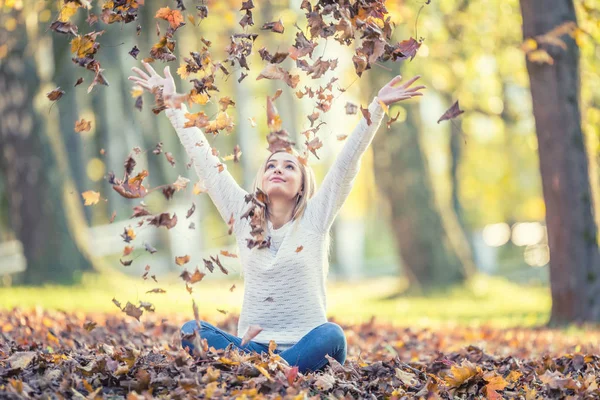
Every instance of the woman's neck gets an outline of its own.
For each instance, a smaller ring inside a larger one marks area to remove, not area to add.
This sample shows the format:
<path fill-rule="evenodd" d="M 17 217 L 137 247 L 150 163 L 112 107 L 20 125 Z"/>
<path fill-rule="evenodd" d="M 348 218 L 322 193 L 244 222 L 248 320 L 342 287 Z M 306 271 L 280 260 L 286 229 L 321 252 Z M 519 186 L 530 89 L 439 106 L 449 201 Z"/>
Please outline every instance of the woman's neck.
<path fill-rule="evenodd" d="M 291 220 L 293 216 L 294 206 L 293 202 L 285 201 L 278 201 L 275 199 L 271 199 L 269 206 L 269 219 L 272 224 L 274 229 L 278 229 L 284 225 Z"/>

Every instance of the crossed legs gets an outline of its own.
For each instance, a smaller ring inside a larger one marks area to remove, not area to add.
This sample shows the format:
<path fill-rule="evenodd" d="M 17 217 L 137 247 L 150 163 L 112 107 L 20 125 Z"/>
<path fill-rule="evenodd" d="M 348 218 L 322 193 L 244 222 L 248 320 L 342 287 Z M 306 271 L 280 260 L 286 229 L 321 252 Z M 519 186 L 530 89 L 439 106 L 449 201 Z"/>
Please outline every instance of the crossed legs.
<path fill-rule="evenodd" d="M 331 322 L 327 322 L 314 328 L 289 349 L 283 351 L 276 349 L 275 353 L 281 356 L 291 366 L 298 366 L 300 372 L 305 373 L 310 371 L 315 372 L 321 370 L 329 363 L 325 355 L 327 354 L 343 364 L 346 358 L 347 345 L 344 333 L 340 326 Z M 200 321 L 201 328 L 200 332 L 201 338 L 207 339 L 208 345 L 218 349 L 225 349 L 231 342 L 237 348 L 246 352 L 268 353 L 268 345 L 252 341 L 241 347 L 242 339 L 226 332 L 204 321 Z M 184 324 L 181 329 L 181 333 L 185 335 L 191 335 L 194 331 L 198 332 L 197 321 L 193 320 Z M 184 338 L 181 345 L 191 353 L 193 349 L 192 342 Z"/>

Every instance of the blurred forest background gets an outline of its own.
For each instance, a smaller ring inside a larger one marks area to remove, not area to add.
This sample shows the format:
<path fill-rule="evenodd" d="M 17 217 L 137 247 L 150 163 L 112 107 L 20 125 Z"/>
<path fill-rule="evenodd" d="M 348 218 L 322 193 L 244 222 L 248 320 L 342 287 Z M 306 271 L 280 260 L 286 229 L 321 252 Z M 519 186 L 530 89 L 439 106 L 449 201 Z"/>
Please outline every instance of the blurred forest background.
<path fill-rule="evenodd" d="M 406 79 L 418 74 L 427 89 L 422 98 L 392 105 L 363 161 L 358 179 L 333 228 L 330 276 L 330 308 L 332 315 L 363 318 L 373 315 L 412 323 L 453 320 L 528 325 L 600 320 L 599 305 L 590 300 L 600 278 L 600 261 L 597 256 L 597 220 L 600 143 L 600 4 L 594 1 L 458 0 L 384 2 L 394 27 L 391 44 L 412 38 L 422 43 L 413 59 L 376 61 L 358 77 L 353 59 L 359 40 L 346 47 L 332 38 L 316 40 L 312 59 L 338 59 L 337 67 L 315 80 L 302 73 L 295 90 L 280 80 L 256 79 L 266 63 L 257 50 L 265 47 L 271 54 L 288 51 L 300 29 L 307 32 L 303 0 L 254 1 L 254 26 L 240 27 L 242 1 L 126 1 L 140 6 L 137 18 L 129 23 L 88 23 L 90 14 L 100 15 L 103 2 L 0 0 L 0 307 L 39 305 L 65 309 L 116 310 L 110 300 L 153 301 L 157 312 L 191 312 L 190 302 L 176 257 L 190 255 L 189 270 L 225 250 L 235 254 L 235 243 L 206 193 L 197 193 L 195 172 L 164 112 L 153 114 L 154 97 L 144 93 L 142 110 L 137 109 L 131 67 L 138 67 L 167 29 L 168 22 L 155 18 L 159 8 L 185 5 L 185 26 L 176 31 L 175 60 L 169 62 L 180 93 L 191 90 L 190 78 L 175 73 L 192 51 L 200 52 L 208 40 L 213 63 L 227 58 L 226 49 L 235 33 L 258 32 L 246 69 L 224 63 L 230 74 L 215 73 L 218 90 L 206 106 L 194 106 L 214 119 L 219 109 L 218 99 L 227 96 L 236 103 L 226 111 L 236 124 L 231 135 L 221 131 L 211 142 L 224 158 L 239 144 L 242 152 L 239 162 L 224 161 L 228 169 L 247 191 L 261 162 L 267 157 L 266 97 L 283 90 L 276 103 L 284 125 L 301 148 L 306 140 L 300 133 L 312 127 L 309 117 L 315 110 L 315 100 L 295 94 L 307 86 L 315 88 L 335 79 L 331 109 L 319 115 L 320 159 L 309 155 L 319 183 L 345 142 L 336 136 L 349 134 L 363 114 L 347 114 L 346 102 L 366 107 L 381 86 L 399 73 Z M 192 290 L 203 312 L 216 314 L 239 310 L 243 285 L 237 259 L 220 256 L 230 274 L 211 273 Z M 87 91 L 95 73 L 73 63 L 72 35 L 49 29 L 73 3 L 80 4 L 66 20 L 79 27 L 78 35 L 104 30 L 96 56 L 108 85 L 99 84 Z M 130 154 L 136 160 L 136 172 L 147 169 L 146 188 L 172 185 L 180 176 L 191 180 L 188 186 L 169 199 L 159 189 L 140 199 L 124 199 L 107 181 L 112 170 L 119 179 Z M 165 212 L 179 216 L 178 226 L 170 230 L 129 218 L 142 200 L 153 214 Z M 463 115 L 437 123 L 439 118 L 458 99 Z M 282 20 L 283 34 L 259 29 L 264 23 Z M 100 192 L 100 201 L 86 207 L 82 192 Z M 54 103 L 46 95 L 59 86 L 65 93 Z M 91 121 L 91 129 L 76 133 L 76 121 Z M 121 234 L 131 227 L 136 239 L 126 244 Z M 291 72 L 298 71 L 290 57 L 280 64 Z M 166 63 L 156 59 L 152 65 L 161 74 Z M 166 294 L 145 293 L 160 286 Z M 136 59 L 129 53 L 136 45 L 140 52 Z M 384 122 L 399 114 L 388 128 Z M 152 153 L 162 141 L 162 153 Z M 184 218 L 194 203 L 195 213 Z M 207 8 L 208 18 L 198 16 Z"/>

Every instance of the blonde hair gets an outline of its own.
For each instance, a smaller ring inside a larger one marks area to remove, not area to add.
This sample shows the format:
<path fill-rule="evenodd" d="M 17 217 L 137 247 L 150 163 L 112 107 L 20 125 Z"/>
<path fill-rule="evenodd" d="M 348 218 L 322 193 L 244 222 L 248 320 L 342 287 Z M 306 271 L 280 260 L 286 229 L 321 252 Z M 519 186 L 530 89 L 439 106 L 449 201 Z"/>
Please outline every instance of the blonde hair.
<path fill-rule="evenodd" d="M 297 201 L 292 216 L 292 220 L 297 221 L 302 217 L 306 208 L 309 199 L 312 198 L 316 191 L 316 181 L 314 173 L 311 167 L 300 162 L 298 163 L 302 176 L 302 183 L 300 191 L 303 194 L 297 194 L 298 196 Z M 257 172 L 252 188 L 253 194 L 257 189 L 265 190 L 262 186 L 263 177 L 265 173 L 267 164 L 275 153 L 286 152 L 283 148 L 274 152 L 266 159 Z M 265 223 L 269 218 L 269 210 L 268 205 L 266 206 Z M 296 150 L 292 149 L 290 153 L 299 159 L 299 155 Z"/>
<path fill-rule="evenodd" d="M 316 192 L 316 179 L 313 169 L 309 166 L 299 162 L 299 167 L 302 174 L 302 182 L 301 189 L 302 195 L 299 196 L 292 215 L 293 227 L 295 230 L 297 227 L 297 223 L 303 215 L 306 209 L 309 199 L 313 197 Z M 266 159 L 257 172 L 252 187 L 252 193 L 255 193 L 257 188 L 264 191 L 262 185 L 263 177 L 265 173 L 267 164 L 273 155 L 280 152 L 287 152 L 300 159 L 299 153 L 293 147 L 290 152 L 282 149 L 272 152 Z M 329 230 L 325 236 L 326 267 L 325 274 L 327 277 L 329 270 L 329 261 L 331 249 L 331 234 Z M 268 230 L 267 223 L 269 219 L 269 212 L 268 205 L 266 205 L 265 215 L 262 228 L 266 231 Z"/>

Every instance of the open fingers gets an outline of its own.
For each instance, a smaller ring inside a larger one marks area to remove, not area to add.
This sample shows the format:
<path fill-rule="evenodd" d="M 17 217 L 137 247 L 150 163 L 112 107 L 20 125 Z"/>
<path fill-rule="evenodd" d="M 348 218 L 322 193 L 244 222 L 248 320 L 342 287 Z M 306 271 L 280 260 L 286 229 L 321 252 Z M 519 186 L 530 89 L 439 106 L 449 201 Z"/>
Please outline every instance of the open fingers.
<path fill-rule="evenodd" d="M 140 69 L 136 67 L 132 67 L 132 71 L 136 73 L 142 78 L 148 80 L 150 79 L 150 76 Z"/>
<path fill-rule="evenodd" d="M 423 85 L 415 87 L 412 88 L 409 88 L 404 91 L 408 92 L 414 92 L 421 89 L 425 89 L 427 87 Z"/>
<path fill-rule="evenodd" d="M 152 88 L 144 79 L 133 76 L 131 76 L 127 79 L 133 81 L 140 86 L 150 91 L 151 91 Z"/>
<path fill-rule="evenodd" d="M 402 77 L 401 75 L 396 75 L 388 84 L 389 86 L 393 86 L 399 82 L 401 81 Z"/>
<path fill-rule="evenodd" d="M 416 81 L 418 79 L 422 76 L 418 75 L 414 77 L 405 82 L 401 87 L 406 88 Z"/>
<path fill-rule="evenodd" d="M 150 76 L 154 76 L 158 75 L 154 69 L 149 63 L 143 62 L 142 63 L 143 65 L 146 69 L 150 75 Z"/>

